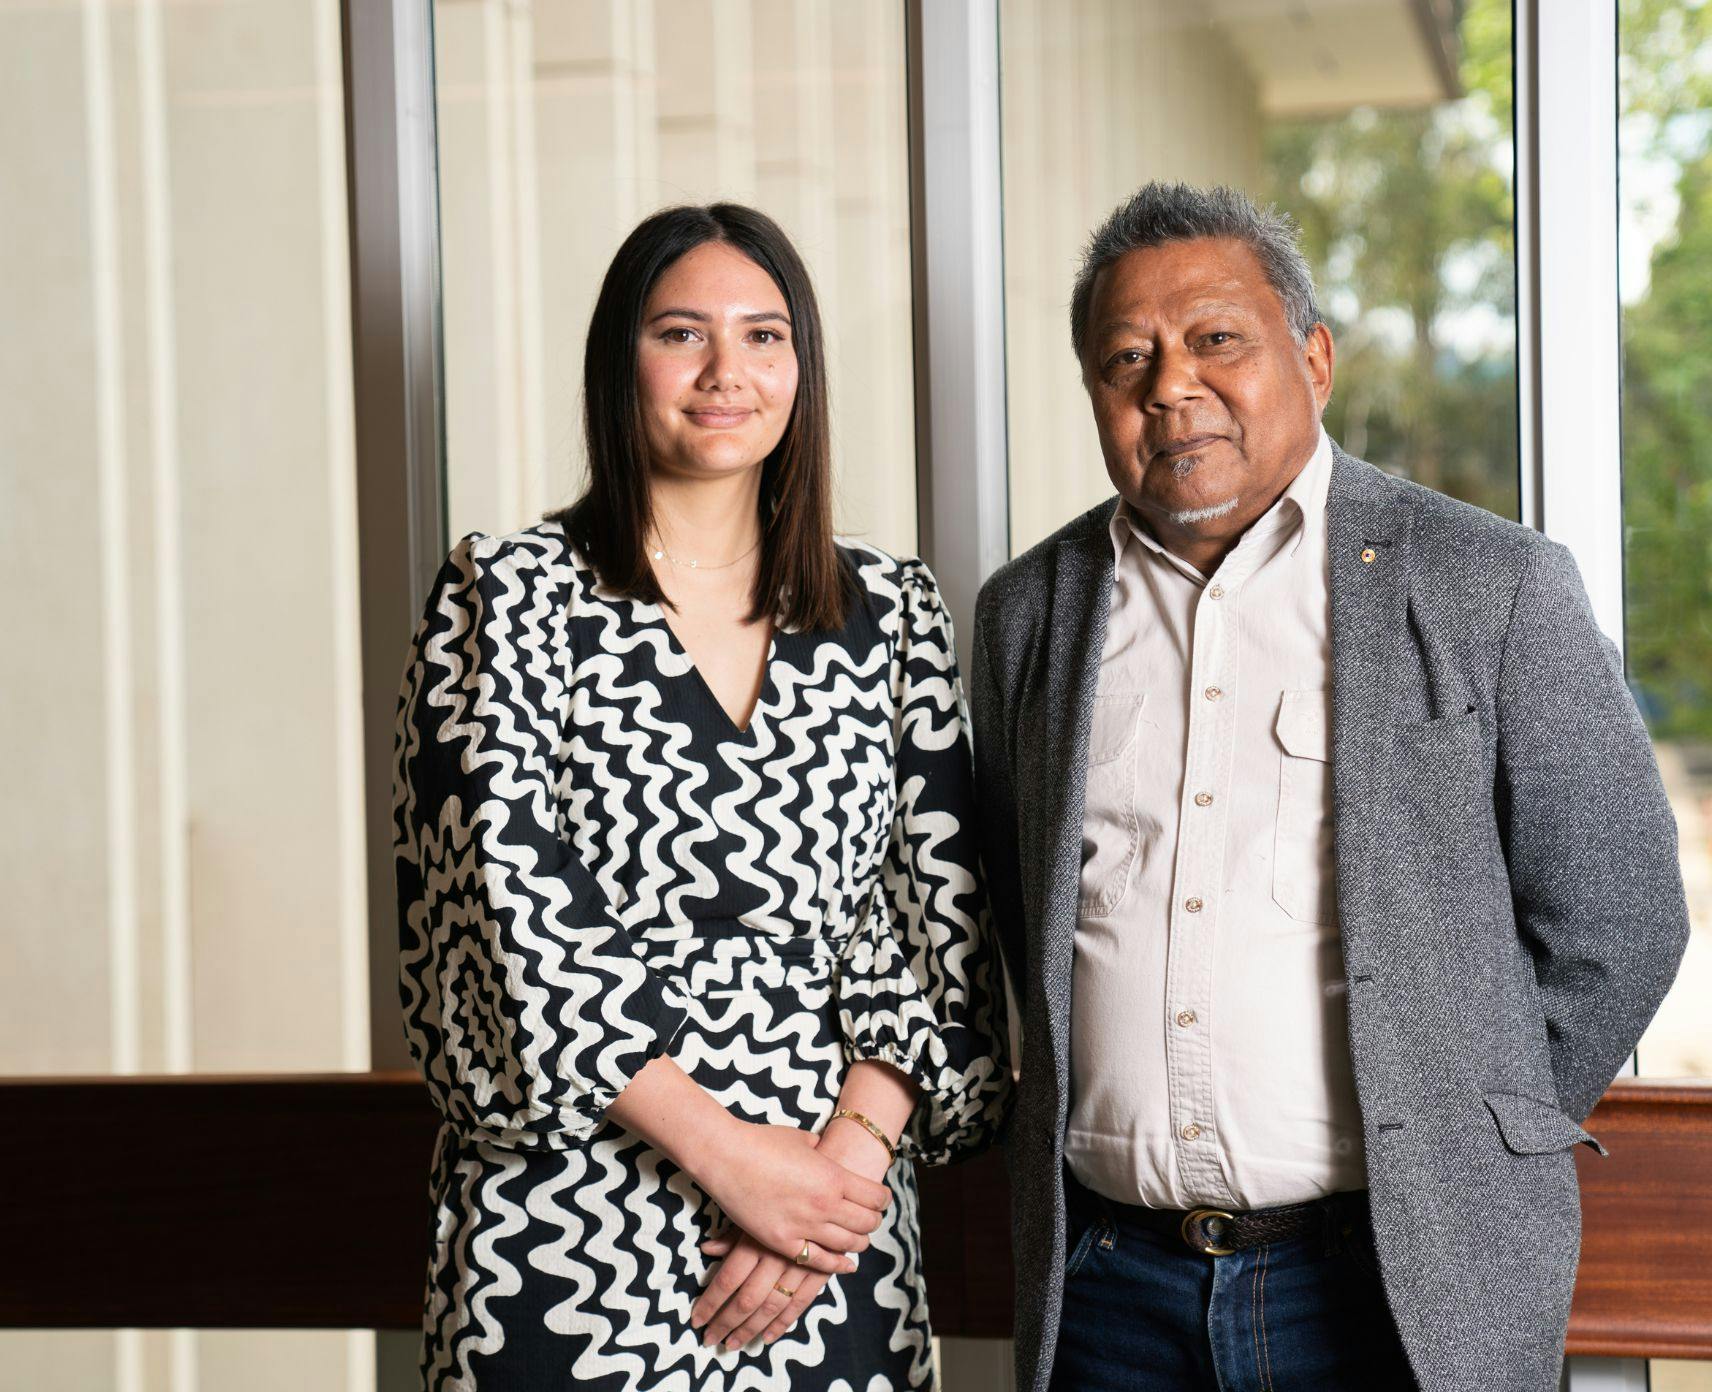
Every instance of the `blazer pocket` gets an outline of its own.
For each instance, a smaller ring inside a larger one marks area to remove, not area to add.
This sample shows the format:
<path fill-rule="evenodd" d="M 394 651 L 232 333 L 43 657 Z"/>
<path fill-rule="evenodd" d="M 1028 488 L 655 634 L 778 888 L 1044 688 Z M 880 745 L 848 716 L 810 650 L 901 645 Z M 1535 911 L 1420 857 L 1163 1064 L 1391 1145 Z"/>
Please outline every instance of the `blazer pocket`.
<path fill-rule="evenodd" d="M 1146 693 L 1123 693 L 1097 697 L 1091 719 L 1083 833 L 1083 856 L 1079 912 L 1086 917 L 1101 917 L 1114 911 L 1127 891 L 1141 839 L 1141 826 L 1136 803 L 1136 778 L 1139 736 Z"/>
<path fill-rule="evenodd" d="M 1519 1155 L 1545 1154 L 1565 1150 L 1579 1144 L 1589 1144 L 1602 1155 L 1607 1154 L 1605 1147 L 1553 1103 L 1523 1095 L 1504 1092 L 1484 1093 L 1484 1101 L 1495 1119 L 1500 1136 L 1508 1150 Z"/>
<path fill-rule="evenodd" d="M 1318 924 L 1335 923 L 1336 909 L 1330 713 L 1329 692 L 1322 690 L 1283 692 L 1275 728 L 1281 751 L 1273 865 L 1273 897 L 1278 906 L 1295 920 Z"/>
<path fill-rule="evenodd" d="M 1480 720 L 1477 707 L 1470 703 L 1465 703 L 1462 709 L 1422 721 L 1400 721 L 1396 728 L 1402 738 L 1418 741 L 1458 741 L 1471 737 L 1478 743 Z"/>

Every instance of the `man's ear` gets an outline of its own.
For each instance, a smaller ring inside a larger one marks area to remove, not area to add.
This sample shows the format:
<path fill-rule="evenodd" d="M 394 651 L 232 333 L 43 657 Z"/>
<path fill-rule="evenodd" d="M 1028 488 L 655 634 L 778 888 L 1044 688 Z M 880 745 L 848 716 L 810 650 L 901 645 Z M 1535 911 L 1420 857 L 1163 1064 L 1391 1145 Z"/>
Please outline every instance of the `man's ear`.
<path fill-rule="evenodd" d="M 1311 329 L 1303 346 L 1304 358 L 1318 409 L 1322 414 L 1332 396 L 1336 353 L 1335 344 L 1329 328 L 1321 321 Z"/>

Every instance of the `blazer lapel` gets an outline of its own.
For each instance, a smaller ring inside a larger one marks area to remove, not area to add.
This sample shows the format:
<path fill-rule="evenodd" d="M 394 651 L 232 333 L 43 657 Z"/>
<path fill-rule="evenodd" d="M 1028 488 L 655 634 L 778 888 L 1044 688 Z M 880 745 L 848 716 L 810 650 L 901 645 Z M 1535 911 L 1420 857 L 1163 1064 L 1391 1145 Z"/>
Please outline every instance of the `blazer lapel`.
<path fill-rule="evenodd" d="M 1042 709 L 1049 715 L 1043 750 L 1041 825 L 1048 839 L 1041 910 L 1040 970 L 1053 1006 L 1050 1012 L 1054 1055 L 1061 1081 L 1067 1073 L 1070 991 L 1080 882 L 1082 835 L 1090 726 L 1110 608 L 1113 560 L 1109 528 L 1116 500 L 1089 516 L 1088 525 L 1058 542 L 1047 633 L 1046 698 Z"/>
<path fill-rule="evenodd" d="M 1347 971 L 1358 975 L 1367 961 L 1364 927 L 1371 919 L 1373 883 L 1381 859 L 1372 841 L 1372 808 L 1391 777 L 1394 696 L 1410 586 L 1413 500 L 1408 488 L 1334 446 L 1333 472 L 1326 506 L 1331 595 L 1333 780 L 1339 919 Z"/>

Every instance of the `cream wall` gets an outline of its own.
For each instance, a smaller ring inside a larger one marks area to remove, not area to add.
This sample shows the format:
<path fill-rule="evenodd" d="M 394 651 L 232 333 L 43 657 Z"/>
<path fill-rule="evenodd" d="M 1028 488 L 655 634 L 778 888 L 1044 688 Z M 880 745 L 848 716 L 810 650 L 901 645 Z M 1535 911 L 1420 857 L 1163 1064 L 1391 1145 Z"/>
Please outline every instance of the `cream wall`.
<path fill-rule="evenodd" d="M 12 908 L 0 944 L 0 1074 L 81 1074 L 364 1069 L 369 1057 L 343 120 L 338 0 L 206 0 L 205 4 L 37 0 L 0 6 L 0 265 L 0 583 L 13 598 L 0 722 L 10 738 L 11 795 L 0 812 L 0 870 Z M 0 1392 L 246 1392 L 271 1386 L 358 1389 L 374 1385 L 368 1333 L 0 1332 Z"/>
<path fill-rule="evenodd" d="M 805 258 L 820 298 L 828 338 L 839 527 L 908 554 L 916 548 L 906 109 L 902 6 L 781 0 L 438 0 L 435 9 L 439 92 L 450 532 L 509 531 L 574 498 L 584 475 L 580 410 L 581 347 L 600 280 L 620 241 L 643 215 L 669 203 L 725 199 L 752 203 L 779 219 Z"/>
<path fill-rule="evenodd" d="M 1090 231 L 1116 204 L 1149 179 L 1164 178 L 1256 188 L 1260 172 L 1261 117 L 1254 82 L 1221 28 L 1205 18 L 1209 7 L 1182 0 L 1001 0 L 1001 43 L 1008 426 L 1012 553 L 1017 554 L 1111 493 L 1069 338 L 1068 306 L 1076 265 Z"/>
<path fill-rule="evenodd" d="M 366 1067 L 363 941 L 355 544 L 343 159 L 336 1 L 93 8 L 93 22 L 73 3 L 0 11 L 0 163 L 27 197 L 5 200 L 0 453 L 5 459 L 0 565 L 17 605 L 11 659 L 20 678 L 0 688 L 20 781 L 0 844 L 20 917 L 43 931 L 0 935 L 0 1068 L 15 1073 Z"/>

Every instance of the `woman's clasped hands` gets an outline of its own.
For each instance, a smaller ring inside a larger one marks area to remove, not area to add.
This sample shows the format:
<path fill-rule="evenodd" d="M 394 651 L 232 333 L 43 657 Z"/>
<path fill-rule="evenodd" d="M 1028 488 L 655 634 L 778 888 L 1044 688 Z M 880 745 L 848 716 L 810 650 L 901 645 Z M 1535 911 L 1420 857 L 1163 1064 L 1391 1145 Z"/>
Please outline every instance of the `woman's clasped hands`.
<path fill-rule="evenodd" d="M 717 1160 L 702 1176 L 704 1186 L 720 1206 L 731 1225 L 700 1245 L 704 1254 L 722 1259 L 691 1313 L 691 1326 L 703 1330 L 703 1343 L 736 1348 L 758 1337 L 769 1344 L 792 1326 L 835 1274 L 855 1271 L 854 1255 L 866 1249 L 891 1199 L 890 1189 L 861 1170 L 885 1169 L 888 1157 L 867 1137 L 868 1155 L 848 1132 L 865 1135 L 853 1126 L 833 1127 L 821 1135 L 786 1126 L 757 1125 L 733 1120 L 733 1129 L 717 1147 Z"/>

